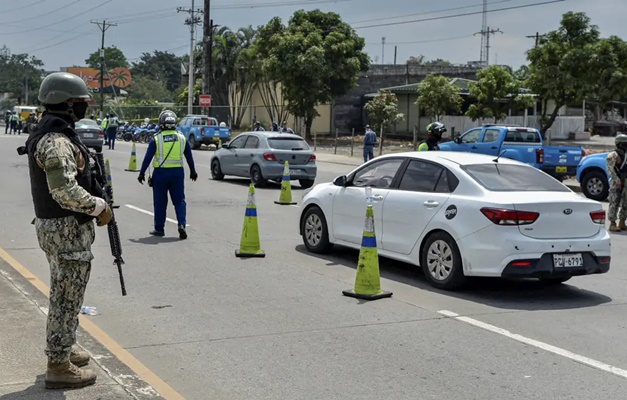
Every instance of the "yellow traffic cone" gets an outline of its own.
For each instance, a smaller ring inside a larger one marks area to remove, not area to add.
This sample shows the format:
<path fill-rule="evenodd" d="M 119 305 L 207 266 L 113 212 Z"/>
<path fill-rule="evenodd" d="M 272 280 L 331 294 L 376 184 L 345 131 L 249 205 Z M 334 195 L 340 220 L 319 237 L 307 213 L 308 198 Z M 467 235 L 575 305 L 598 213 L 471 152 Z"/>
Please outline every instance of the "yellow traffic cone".
<path fill-rule="evenodd" d="M 221 138 L 218 138 L 218 142 L 217 149 L 221 149 L 222 147 L 222 143 Z"/>
<path fill-rule="evenodd" d="M 291 184 L 289 165 L 288 161 L 285 161 L 284 168 L 283 176 L 281 185 L 281 189 L 279 201 L 275 201 L 275 204 L 286 205 L 291 205 L 298 204 L 292 201 Z"/>
<path fill-rule="evenodd" d="M 105 166 L 105 170 L 106 180 L 108 185 L 110 189 L 111 199 L 112 203 L 111 207 L 114 208 L 119 208 L 119 206 L 115 204 L 112 185 L 112 181 L 110 165 L 109 159 L 106 159 Z"/>
<path fill-rule="evenodd" d="M 265 252 L 261 249 L 260 244 L 255 197 L 255 189 L 253 184 L 251 182 L 249 189 L 245 215 L 242 234 L 241 238 L 240 249 L 235 251 L 235 256 L 241 258 L 254 257 L 265 258 Z"/>
<path fill-rule="evenodd" d="M 136 145 L 133 141 L 132 146 L 131 156 L 129 161 L 129 165 L 128 169 L 125 169 L 125 171 L 136 172 L 138 172 L 137 165 Z"/>
<path fill-rule="evenodd" d="M 363 233 L 361 248 L 360 250 L 354 289 L 350 290 L 346 290 L 341 292 L 346 296 L 367 300 L 374 300 L 393 296 L 392 292 L 382 291 L 380 283 L 380 276 L 377 245 L 374 224 L 374 214 L 372 205 L 368 203 L 366 214 L 365 227 Z"/>

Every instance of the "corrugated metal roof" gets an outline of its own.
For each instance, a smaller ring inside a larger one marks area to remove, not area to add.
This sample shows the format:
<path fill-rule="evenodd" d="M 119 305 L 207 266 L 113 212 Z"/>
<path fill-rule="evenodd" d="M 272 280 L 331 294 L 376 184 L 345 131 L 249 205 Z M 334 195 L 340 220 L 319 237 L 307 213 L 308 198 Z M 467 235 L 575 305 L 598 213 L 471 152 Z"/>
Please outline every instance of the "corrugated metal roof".
<path fill-rule="evenodd" d="M 388 90 L 394 94 L 418 94 L 420 82 L 415 83 L 397 86 L 382 88 L 384 90 Z M 451 84 L 459 89 L 458 93 L 466 96 L 469 92 L 469 84 L 477 81 L 463 78 L 452 78 L 450 81 L 450 85 Z M 370 93 L 363 96 L 367 98 L 378 97 L 379 93 Z M 526 88 L 521 88 L 520 91 L 521 94 L 531 94 L 530 90 Z"/>

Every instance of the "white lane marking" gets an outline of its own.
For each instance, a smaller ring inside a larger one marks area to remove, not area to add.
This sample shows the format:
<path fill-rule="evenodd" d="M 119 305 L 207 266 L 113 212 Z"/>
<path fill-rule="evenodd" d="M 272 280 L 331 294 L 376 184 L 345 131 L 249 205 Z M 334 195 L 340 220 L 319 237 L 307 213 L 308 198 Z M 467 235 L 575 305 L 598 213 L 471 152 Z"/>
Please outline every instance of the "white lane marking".
<path fill-rule="evenodd" d="M 135 210 L 148 215 L 154 216 L 154 213 L 140 208 L 129 204 L 124 205 L 128 208 Z M 178 225 L 178 221 L 168 218 L 166 218 L 166 221 L 170 222 L 176 225 Z M 191 226 L 188 224 L 186 224 L 186 226 Z"/>
<path fill-rule="evenodd" d="M 453 312 L 445 310 L 441 310 L 437 312 L 442 315 L 474 326 L 512 339 L 517 341 L 537 348 L 569 359 L 576 362 L 604 371 L 623 378 L 627 378 L 627 370 L 622 369 L 572 352 L 546 343 L 535 340 L 483 322 L 477 320 L 472 318 L 461 316 Z"/>

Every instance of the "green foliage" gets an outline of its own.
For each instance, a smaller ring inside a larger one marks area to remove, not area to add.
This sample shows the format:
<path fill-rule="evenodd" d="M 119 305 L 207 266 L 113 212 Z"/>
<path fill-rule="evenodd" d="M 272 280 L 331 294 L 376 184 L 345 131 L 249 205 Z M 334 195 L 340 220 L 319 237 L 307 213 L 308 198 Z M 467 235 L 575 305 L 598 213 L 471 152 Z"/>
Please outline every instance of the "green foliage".
<path fill-rule="evenodd" d="M 181 91 L 176 98 L 176 102 L 180 104 L 185 104 L 185 106 L 188 102 L 188 93 L 189 91 L 187 86 L 185 86 Z M 198 82 L 194 87 L 194 94 L 193 104 L 198 104 L 199 100 L 199 96 L 202 92 L 202 85 Z"/>
<path fill-rule="evenodd" d="M 260 34 L 261 46 L 266 50 L 264 64 L 270 80 L 281 83 L 283 95 L 286 101 L 289 112 L 304 119 L 307 135 L 310 135 L 310 130 L 313 120 L 318 114 L 315 107 L 320 104 L 329 104 L 334 99 L 345 94 L 356 85 L 358 73 L 368 70 L 369 59 L 367 54 L 363 52 L 365 45 L 364 39 L 358 36 L 352 27 L 343 21 L 339 15 L 331 12 L 327 13 L 317 10 L 308 11 L 298 10 L 290 19 L 287 26 L 283 26 L 280 19 L 275 17 L 266 26 L 265 30 L 273 33 L 269 37 Z"/>
<path fill-rule="evenodd" d="M 110 70 L 115 68 L 122 67 L 129 67 L 128 61 L 122 51 L 115 46 L 105 47 L 105 63 L 106 69 Z M 88 67 L 100 69 L 100 49 L 90 54 L 88 58 L 85 61 Z"/>
<path fill-rule="evenodd" d="M 152 53 L 143 53 L 139 61 L 132 65 L 131 72 L 135 82 L 139 76 L 158 81 L 165 86 L 166 90 L 170 91 L 174 91 L 181 86 L 181 64 L 183 57 L 176 56 L 175 54 L 165 51 L 156 50 Z"/>
<path fill-rule="evenodd" d="M 25 53 L 21 54 L 12 54 L 8 47 L 4 46 L 0 49 L 0 92 L 9 93 L 17 100 L 21 103 L 24 98 L 27 82 L 29 91 L 28 90 L 29 103 L 33 104 L 36 102 L 39 86 L 44 75 L 43 62 L 35 57 Z"/>
<path fill-rule="evenodd" d="M 463 100 L 459 93 L 459 89 L 450 83 L 450 78 L 441 75 L 429 74 L 419 85 L 418 94 L 418 99 L 415 104 L 419 106 L 428 115 L 438 119 L 449 112 L 459 112 Z"/>
<path fill-rule="evenodd" d="M 364 107 L 368 115 L 371 124 L 375 131 L 380 131 L 381 127 L 385 127 L 403 119 L 404 118 L 404 114 L 398 112 L 398 100 L 395 94 L 386 89 L 379 89 L 379 95 L 368 102 Z"/>
<path fill-rule="evenodd" d="M 613 101 L 619 101 L 627 97 L 627 44 L 620 38 L 616 36 L 612 36 L 606 39 L 600 39 L 595 48 L 596 59 L 599 69 L 593 72 L 595 85 L 594 94 L 591 98 L 603 104 Z"/>
<path fill-rule="evenodd" d="M 528 51 L 527 57 L 530 62 L 528 84 L 533 91 L 544 99 L 552 99 L 555 103 L 555 108 L 548 119 L 544 118 L 541 130 L 543 134 L 550 128 L 558 114 L 560 108 L 570 102 L 578 102 L 598 91 L 598 72 L 611 66 L 605 65 L 600 65 L 597 56 L 598 45 L 600 37 L 598 28 L 590 23 L 590 19 L 585 13 L 577 12 L 568 12 L 563 15 L 559 28 L 544 35 L 538 46 Z M 547 117 L 545 109 L 543 117 Z"/>
<path fill-rule="evenodd" d="M 140 100 L 143 99 L 147 99 L 165 102 L 173 101 L 173 91 L 168 90 L 164 81 L 155 79 L 143 75 L 139 75 L 134 77 L 132 84 L 128 89 L 129 94 L 128 98 Z"/>
<path fill-rule="evenodd" d="M 513 76 L 508 69 L 498 66 L 491 66 L 478 72 L 477 75 L 478 81 L 474 82 L 469 85 L 469 95 L 478 101 L 470 106 L 466 114 L 474 120 L 489 118 L 494 118 L 494 123 L 508 116 L 505 112 L 509 106 L 508 102 L 504 100 L 511 96 L 517 96 L 520 88 L 518 81 Z"/>

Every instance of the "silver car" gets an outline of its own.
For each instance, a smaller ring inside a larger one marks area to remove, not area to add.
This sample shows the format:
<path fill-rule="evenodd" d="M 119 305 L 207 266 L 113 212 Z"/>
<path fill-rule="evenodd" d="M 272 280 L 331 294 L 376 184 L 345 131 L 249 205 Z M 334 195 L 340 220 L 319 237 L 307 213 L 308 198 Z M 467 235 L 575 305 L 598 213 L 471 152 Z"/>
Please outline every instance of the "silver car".
<path fill-rule="evenodd" d="M 212 158 L 211 169 L 213 179 L 220 180 L 226 175 L 249 177 L 255 186 L 260 187 L 264 186 L 268 180 L 281 181 L 283 174 L 285 161 L 288 161 L 291 180 L 298 180 L 301 187 L 306 188 L 313 186 L 317 173 L 316 156 L 307 143 L 300 136 L 270 131 L 257 131 L 255 132 L 246 132 L 239 135 L 228 144 L 217 150 Z"/>
<path fill-rule="evenodd" d="M 83 119 L 76 122 L 75 126 L 75 130 L 83 143 L 86 147 L 96 149 L 97 152 L 101 152 L 103 147 L 104 139 L 104 133 L 100 126 L 98 125 L 96 121 L 89 119 Z"/>

